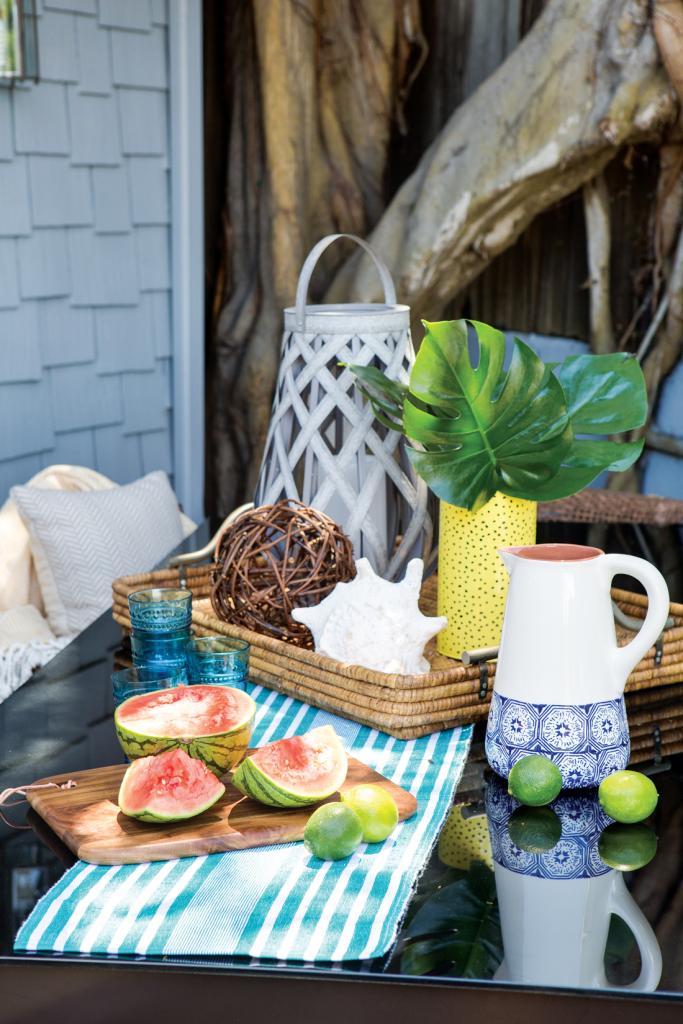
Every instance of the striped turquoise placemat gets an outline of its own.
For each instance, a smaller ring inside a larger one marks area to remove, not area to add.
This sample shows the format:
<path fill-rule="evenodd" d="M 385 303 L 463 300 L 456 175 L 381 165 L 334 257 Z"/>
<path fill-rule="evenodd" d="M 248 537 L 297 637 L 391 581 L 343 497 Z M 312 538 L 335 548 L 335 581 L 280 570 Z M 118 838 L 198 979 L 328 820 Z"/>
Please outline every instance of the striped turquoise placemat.
<path fill-rule="evenodd" d="M 14 950 L 97 954 L 168 955 L 234 955 L 305 962 L 355 960 L 383 955 L 392 945 L 413 888 L 448 811 L 467 756 L 472 727 L 449 730 L 411 741 L 402 741 L 252 684 L 248 687 L 258 706 L 253 742 L 257 746 L 328 723 L 334 727 L 349 752 L 417 796 L 418 813 L 400 826 L 384 844 L 363 844 L 349 859 L 327 863 L 310 856 L 302 842 L 163 862 L 107 867 L 77 862 L 38 903 L 16 937 Z"/>

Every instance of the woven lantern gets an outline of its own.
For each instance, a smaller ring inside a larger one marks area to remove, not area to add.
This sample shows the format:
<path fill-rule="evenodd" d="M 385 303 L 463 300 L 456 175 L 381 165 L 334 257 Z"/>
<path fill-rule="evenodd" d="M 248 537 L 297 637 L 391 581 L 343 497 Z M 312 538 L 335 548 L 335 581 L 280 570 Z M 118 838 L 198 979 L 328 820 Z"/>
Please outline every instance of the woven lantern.
<path fill-rule="evenodd" d="M 401 436 L 376 422 L 372 409 L 355 386 L 353 375 L 339 364 L 375 365 L 392 379 L 406 382 L 414 360 L 410 329 L 410 307 L 396 304 L 395 288 L 386 265 L 366 242 L 355 236 L 338 234 L 325 237 L 309 252 L 298 279 L 295 307 L 285 309 L 281 362 L 267 440 L 255 500 L 256 505 L 271 504 L 285 497 L 299 500 L 328 514 L 352 540 L 355 558 L 367 557 L 376 572 L 389 579 L 397 577 L 409 558 L 418 555 L 428 558 L 432 539 L 432 524 L 427 510 L 428 488 L 413 472 L 406 457 Z M 356 242 L 372 257 L 384 287 L 384 304 L 307 305 L 309 281 L 319 257 L 332 242 L 344 236 Z"/>

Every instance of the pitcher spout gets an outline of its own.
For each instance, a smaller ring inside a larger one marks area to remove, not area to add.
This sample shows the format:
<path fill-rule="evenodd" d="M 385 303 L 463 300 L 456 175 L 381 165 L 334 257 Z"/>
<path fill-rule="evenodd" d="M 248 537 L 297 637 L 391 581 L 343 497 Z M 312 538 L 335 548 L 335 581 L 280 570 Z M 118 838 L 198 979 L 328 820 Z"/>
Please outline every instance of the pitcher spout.
<path fill-rule="evenodd" d="M 502 560 L 509 575 L 511 576 L 515 566 L 517 564 L 519 552 L 524 549 L 514 546 L 513 547 L 509 547 L 498 549 L 498 554 Z"/>

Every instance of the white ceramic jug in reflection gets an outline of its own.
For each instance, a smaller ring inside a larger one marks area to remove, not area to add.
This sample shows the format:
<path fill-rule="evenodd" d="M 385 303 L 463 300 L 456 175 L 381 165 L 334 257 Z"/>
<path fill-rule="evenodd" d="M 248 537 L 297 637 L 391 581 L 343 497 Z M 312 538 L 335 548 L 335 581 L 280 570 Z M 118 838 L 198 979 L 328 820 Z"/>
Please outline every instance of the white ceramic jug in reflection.
<path fill-rule="evenodd" d="M 627 988 L 645 992 L 654 991 L 659 983 L 662 969 L 661 951 L 652 928 L 628 891 L 620 872 L 613 870 L 595 877 L 567 879 L 551 879 L 519 874 L 495 862 L 494 867 L 505 958 L 495 976 L 496 980 L 506 980 L 530 984 L 603 988 L 612 987 L 605 974 L 604 958 L 611 913 L 625 922 L 635 937 L 641 956 L 641 975 Z"/>
<path fill-rule="evenodd" d="M 628 675 L 659 637 L 669 613 L 668 589 L 660 572 L 647 561 L 633 556 L 603 553 L 600 549 L 571 544 L 544 544 L 503 549 L 499 552 L 511 576 L 486 737 L 486 750 L 489 763 L 498 774 L 506 778 L 515 760 L 535 752 L 551 758 L 560 768 L 565 788 L 595 786 L 612 771 L 626 768 L 630 752 L 623 692 Z M 634 577 L 646 587 L 649 607 L 641 629 L 625 647 L 617 646 L 610 592 L 611 581 L 618 572 Z"/>

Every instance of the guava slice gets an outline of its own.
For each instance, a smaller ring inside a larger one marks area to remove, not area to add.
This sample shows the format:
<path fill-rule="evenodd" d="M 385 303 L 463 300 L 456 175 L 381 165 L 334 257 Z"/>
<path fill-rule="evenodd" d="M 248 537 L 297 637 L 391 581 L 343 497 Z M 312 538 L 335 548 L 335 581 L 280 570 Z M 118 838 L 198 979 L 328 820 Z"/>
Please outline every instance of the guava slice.
<path fill-rule="evenodd" d="M 251 734 L 256 704 L 246 692 L 232 687 L 196 684 L 170 688 L 130 697 L 117 708 L 114 718 L 118 739 L 126 755 L 132 760 L 176 749 L 184 750 L 190 757 L 201 759 L 217 777 L 232 769 L 245 754 Z"/>
<path fill-rule="evenodd" d="M 306 734 L 281 740 L 260 748 L 244 759 L 232 776 L 232 782 L 239 791 L 266 805 L 285 808 L 303 807 L 325 800 L 339 790 L 347 775 L 348 759 L 341 742 L 330 725 L 315 728 Z"/>
<path fill-rule="evenodd" d="M 181 749 L 174 749 L 157 755 L 140 758 L 132 762 L 124 776 L 119 790 L 118 803 L 122 814 L 147 822 L 163 823 L 180 821 L 196 817 L 214 805 L 225 792 L 225 787 L 202 761 L 191 757 Z"/>

